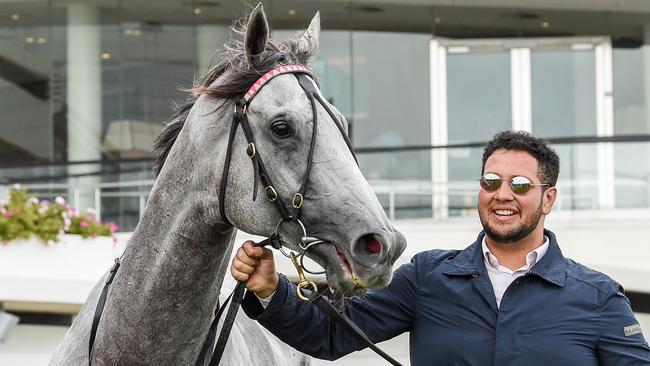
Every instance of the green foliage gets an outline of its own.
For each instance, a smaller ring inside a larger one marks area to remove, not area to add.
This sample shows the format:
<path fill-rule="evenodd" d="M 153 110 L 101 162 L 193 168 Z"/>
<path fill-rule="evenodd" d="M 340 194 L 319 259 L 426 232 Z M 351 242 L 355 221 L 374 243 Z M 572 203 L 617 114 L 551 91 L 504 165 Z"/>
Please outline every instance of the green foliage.
<path fill-rule="evenodd" d="M 82 215 L 78 215 L 75 210 L 68 207 L 63 199 L 59 197 L 52 203 L 45 201 L 41 201 L 29 195 L 26 190 L 15 185 L 9 192 L 9 201 L 5 203 L 0 203 L 0 241 L 6 242 L 17 239 L 27 239 L 34 235 L 46 243 L 50 244 L 59 240 L 61 233 L 79 234 L 85 238 L 98 236 L 111 236 L 113 232 L 117 230 L 117 225 L 110 223 L 102 223 L 95 219 L 94 213 L 88 212 Z"/>
<path fill-rule="evenodd" d="M 95 219 L 94 215 L 90 213 L 85 213 L 87 214 L 72 217 L 70 226 L 67 232 L 73 234 L 78 234 L 85 238 L 99 236 L 111 236 L 112 232 L 109 226 L 109 224 L 100 222 Z"/>

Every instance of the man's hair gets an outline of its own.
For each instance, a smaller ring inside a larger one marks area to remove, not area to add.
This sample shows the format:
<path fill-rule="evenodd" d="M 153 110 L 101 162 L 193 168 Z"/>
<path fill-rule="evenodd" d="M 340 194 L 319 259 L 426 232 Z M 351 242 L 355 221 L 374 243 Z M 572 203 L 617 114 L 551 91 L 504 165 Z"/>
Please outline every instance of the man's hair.
<path fill-rule="evenodd" d="M 530 133 L 522 131 L 513 131 L 510 130 L 497 133 L 486 145 L 483 152 L 481 175 L 483 174 L 487 159 L 496 151 L 500 149 L 520 151 L 526 152 L 533 156 L 538 163 L 538 175 L 542 183 L 550 184 L 550 186 L 555 186 L 559 175 L 560 160 L 557 154 L 548 144 L 545 140 L 532 136 Z"/>

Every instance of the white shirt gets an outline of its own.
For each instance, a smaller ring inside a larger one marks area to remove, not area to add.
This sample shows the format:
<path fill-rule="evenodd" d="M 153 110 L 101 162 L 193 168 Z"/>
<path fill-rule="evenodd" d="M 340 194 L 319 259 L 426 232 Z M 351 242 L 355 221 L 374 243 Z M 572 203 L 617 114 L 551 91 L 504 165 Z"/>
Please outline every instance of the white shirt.
<path fill-rule="evenodd" d="M 494 292 L 496 299 L 497 307 L 499 307 L 503 296 L 507 288 L 514 280 L 523 275 L 537 263 L 540 261 L 547 251 L 549 244 L 549 239 L 545 235 L 545 242 L 540 246 L 526 255 L 526 265 L 518 269 L 513 271 L 506 267 L 499 264 L 498 259 L 492 254 L 487 245 L 485 237 L 483 238 L 482 245 L 482 249 L 484 256 L 484 261 Z"/>

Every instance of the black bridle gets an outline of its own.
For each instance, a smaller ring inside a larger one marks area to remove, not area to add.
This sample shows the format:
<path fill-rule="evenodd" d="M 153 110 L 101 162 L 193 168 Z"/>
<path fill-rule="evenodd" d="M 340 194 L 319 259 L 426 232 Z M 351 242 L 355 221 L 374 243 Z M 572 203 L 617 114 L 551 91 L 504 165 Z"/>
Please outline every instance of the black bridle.
<path fill-rule="evenodd" d="M 350 152 L 357 162 L 357 159 L 344 127 L 324 100 L 319 91 L 310 72 L 303 66 L 292 65 L 277 67 L 264 75 L 258 80 L 265 80 L 262 84 L 255 83 L 247 93 L 235 103 L 235 110 L 228 140 L 226 155 L 219 192 L 219 209 L 222 218 L 229 223 L 225 211 L 225 200 L 230 164 L 237 127 L 241 126 L 248 144 L 245 150 L 253 165 L 254 171 L 253 200 L 256 200 L 259 181 L 262 181 L 266 198 L 274 204 L 283 221 L 294 221 L 299 219 L 300 212 L 303 205 L 305 192 L 308 187 L 316 142 L 318 121 L 318 115 L 316 105 L 316 100 L 325 109 L 334 122 L 346 143 Z M 302 184 L 297 192 L 292 196 L 291 205 L 293 209 L 292 213 L 286 208 L 258 151 L 251 126 L 248 117 L 247 111 L 251 101 L 264 84 L 274 77 L 286 73 L 293 73 L 309 99 L 311 105 L 313 122 L 312 133 L 307 159 L 307 165 Z"/>
<path fill-rule="evenodd" d="M 221 217 L 226 223 L 231 224 L 225 213 L 225 201 L 228 177 L 234 142 L 238 126 L 242 127 L 247 143 L 246 152 L 252 163 L 254 171 L 253 200 L 256 200 L 260 179 L 264 187 L 265 196 L 276 208 L 281 217 L 274 234 L 255 246 L 269 245 L 280 250 L 286 256 L 291 258 L 301 278 L 297 290 L 299 298 L 313 303 L 329 316 L 340 324 L 348 331 L 356 336 L 374 351 L 393 365 L 402 365 L 377 347 L 359 328 L 325 297 L 317 291 L 316 285 L 304 278 L 302 260 L 311 246 L 327 242 L 307 235 L 304 226 L 299 219 L 309 181 L 317 135 L 318 117 L 316 101 L 320 104 L 334 122 L 354 159 L 359 164 L 350 141 L 342 123 L 324 100 L 312 74 L 306 67 L 299 65 L 284 65 L 275 68 L 259 78 L 246 94 L 235 102 L 235 109 L 229 135 L 225 160 L 219 190 L 219 209 Z M 256 146 L 253 132 L 248 117 L 247 111 L 252 99 L 266 83 L 276 76 L 289 73 L 294 74 L 299 84 L 306 94 L 311 104 L 313 127 L 307 159 L 307 166 L 303 181 L 298 191 L 293 194 L 291 201 L 292 210 L 287 209 L 273 183 L 272 179 L 261 158 Z M 243 299 L 245 283 L 239 280 L 233 292 L 220 307 L 218 300 L 214 317 L 194 366 L 217 366 L 222 356 L 238 310 Z M 302 250 L 297 256 L 292 252 L 288 255 L 282 248 L 279 232 L 282 222 L 296 222 L 301 226 L 304 235 L 299 246 Z M 92 352 L 97 330 L 106 300 L 108 289 L 119 267 L 119 259 L 116 259 L 100 296 L 93 320 L 89 344 L 89 366 L 92 366 Z M 218 339 L 215 345 L 217 326 L 229 301 L 230 303 Z M 300 256 L 300 265 L 296 258 Z M 310 291 L 302 291 L 311 287 Z"/>

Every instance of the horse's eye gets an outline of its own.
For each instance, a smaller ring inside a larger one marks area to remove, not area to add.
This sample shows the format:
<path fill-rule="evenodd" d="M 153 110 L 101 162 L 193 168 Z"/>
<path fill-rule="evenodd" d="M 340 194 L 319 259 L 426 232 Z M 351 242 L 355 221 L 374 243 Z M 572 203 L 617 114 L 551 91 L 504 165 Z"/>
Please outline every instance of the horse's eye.
<path fill-rule="evenodd" d="M 292 134 L 291 128 L 290 126 L 287 122 L 283 121 L 277 121 L 272 124 L 271 129 L 272 131 L 277 137 L 282 138 L 286 138 L 291 136 Z"/>

